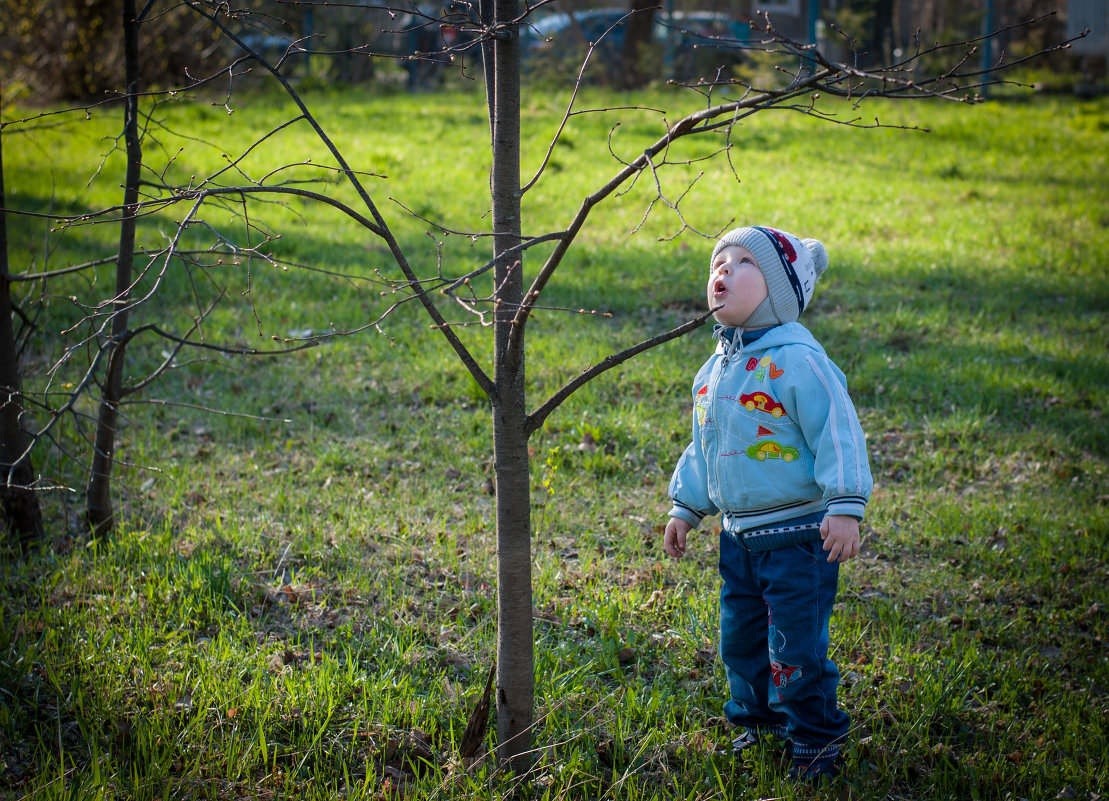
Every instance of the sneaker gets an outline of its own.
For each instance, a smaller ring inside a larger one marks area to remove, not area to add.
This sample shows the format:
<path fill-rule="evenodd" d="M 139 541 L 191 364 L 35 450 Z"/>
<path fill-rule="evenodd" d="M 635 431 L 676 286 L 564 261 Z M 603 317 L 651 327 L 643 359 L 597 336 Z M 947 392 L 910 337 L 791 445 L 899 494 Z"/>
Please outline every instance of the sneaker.
<path fill-rule="evenodd" d="M 837 753 L 835 755 L 818 757 L 813 759 L 799 759 L 795 753 L 788 775 L 790 780 L 813 785 L 835 782 L 841 775 L 844 765 L 843 756 Z"/>
<path fill-rule="evenodd" d="M 788 745 L 783 733 L 772 730 L 757 732 L 745 730 L 734 739 L 732 745 L 732 756 L 739 756 L 747 749 L 760 744 L 765 744 L 775 748 L 782 748 Z"/>
<path fill-rule="evenodd" d="M 759 740 L 750 732 L 745 730 L 737 737 L 732 741 L 732 752 L 733 756 L 740 756 L 746 750 L 758 744 Z"/>

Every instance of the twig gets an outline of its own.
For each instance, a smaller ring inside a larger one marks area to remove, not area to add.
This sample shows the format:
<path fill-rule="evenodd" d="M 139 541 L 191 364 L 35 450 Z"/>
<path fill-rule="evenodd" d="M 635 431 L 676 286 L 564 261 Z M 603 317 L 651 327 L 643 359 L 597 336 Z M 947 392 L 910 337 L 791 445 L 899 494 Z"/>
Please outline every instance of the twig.
<path fill-rule="evenodd" d="M 554 393 L 538 408 L 528 415 L 525 431 L 528 436 L 540 427 L 549 415 L 571 395 L 591 380 L 642 352 L 677 338 L 703 325 L 712 313 L 711 309 L 675 328 L 645 340 L 631 347 L 607 357 L 597 364 L 589 367 Z"/>

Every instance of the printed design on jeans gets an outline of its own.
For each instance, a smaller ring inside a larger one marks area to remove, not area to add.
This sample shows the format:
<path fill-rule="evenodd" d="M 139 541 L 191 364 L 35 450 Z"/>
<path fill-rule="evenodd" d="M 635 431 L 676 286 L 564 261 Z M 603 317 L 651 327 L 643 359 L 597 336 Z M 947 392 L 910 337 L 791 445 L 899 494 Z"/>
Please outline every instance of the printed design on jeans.
<path fill-rule="evenodd" d="M 751 356 L 746 364 L 746 372 L 754 372 L 754 378 L 759 381 L 764 381 L 767 375 L 773 380 L 779 378 L 784 374 L 784 370 L 773 363 L 770 356 L 766 355 L 759 359 Z"/>
<path fill-rule="evenodd" d="M 801 666 L 789 665 L 771 657 L 770 665 L 773 684 L 779 690 L 783 689 L 792 682 L 802 678 L 803 671 Z M 773 623 L 772 611 L 768 605 L 769 644 L 772 657 L 785 649 L 787 642 L 785 634 Z"/>
<path fill-rule="evenodd" d="M 787 665 L 772 659 L 770 663 L 773 684 L 776 688 L 783 689 L 790 683 L 796 679 L 800 679 L 803 674 L 802 667 Z"/>
<path fill-rule="evenodd" d="M 703 426 L 707 419 L 708 409 L 707 410 L 708 390 L 707 384 L 698 391 L 695 401 L 695 408 L 698 424 Z"/>
<path fill-rule="evenodd" d="M 749 412 L 757 410 L 769 414 L 775 418 L 780 418 L 786 416 L 784 406 L 765 392 L 757 391 L 756 392 L 743 394 L 739 396 L 738 400 Z"/>
<path fill-rule="evenodd" d="M 767 436 L 776 436 L 776 432 L 774 430 L 770 429 L 763 425 L 759 423 L 756 437 L 761 438 Z"/>

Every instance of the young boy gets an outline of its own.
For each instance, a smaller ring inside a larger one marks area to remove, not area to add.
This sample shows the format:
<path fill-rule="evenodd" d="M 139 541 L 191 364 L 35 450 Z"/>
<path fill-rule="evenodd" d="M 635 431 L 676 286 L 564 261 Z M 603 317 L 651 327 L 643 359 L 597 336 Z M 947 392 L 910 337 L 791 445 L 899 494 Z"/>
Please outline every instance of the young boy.
<path fill-rule="evenodd" d="M 732 744 L 737 753 L 767 737 L 790 742 L 791 777 L 810 781 L 837 777 L 850 718 L 837 705 L 838 668 L 828 659 L 829 623 L 836 594 L 839 566 L 859 553 L 859 527 L 872 487 L 865 440 L 843 376 L 799 319 L 810 301 L 815 283 L 829 263 L 823 244 L 765 227 L 745 227 L 726 233 L 713 250 L 707 287 L 708 306 L 715 311 L 717 350 L 701 368 L 693 384 L 693 436 L 675 468 L 669 491 L 673 503 L 664 536 L 664 550 L 674 558 L 684 556 L 688 534 L 706 516 L 721 513 L 719 568 L 723 580 L 720 604 L 720 651 L 731 695 L 724 708 L 725 716 L 743 731 Z"/>

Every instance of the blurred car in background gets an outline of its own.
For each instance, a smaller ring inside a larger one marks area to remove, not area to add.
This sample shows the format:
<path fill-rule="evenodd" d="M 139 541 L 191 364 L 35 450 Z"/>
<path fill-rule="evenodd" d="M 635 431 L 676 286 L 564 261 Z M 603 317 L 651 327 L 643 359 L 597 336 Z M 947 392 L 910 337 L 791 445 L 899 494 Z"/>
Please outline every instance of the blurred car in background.
<path fill-rule="evenodd" d="M 651 38 L 641 58 L 653 63 L 657 78 L 683 80 L 712 79 L 720 67 L 727 69 L 738 63 L 750 38 L 750 23 L 735 20 L 723 13 L 704 11 L 655 13 Z M 604 66 L 604 75 L 611 77 L 619 74 L 622 64 L 627 22 L 632 14 L 625 8 L 610 7 L 585 10 L 571 14 L 559 12 L 540 17 L 521 28 L 522 54 L 531 67 L 568 68 L 580 63 L 588 44 L 594 44 L 594 61 Z"/>
<path fill-rule="evenodd" d="M 741 22 L 719 12 L 695 11 L 656 14 L 653 36 L 663 49 L 665 77 L 680 80 L 695 80 L 700 77 L 711 79 L 721 67 L 728 69 L 740 63 L 745 48 L 750 42 L 751 27 L 749 22 Z"/>
<path fill-rule="evenodd" d="M 522 55 L 526 58 L 550 54 L 567 54 L 591 43 L 597 45 L 597 52 L 602 53 L 606 62 L 619 59 L 623 49 L 625 31 L 623 23 L 630 13 L 626 8 L 603 8 L 580 11 L 572 14 L 560 12 L 539 17 L 521 27 Z"/>

